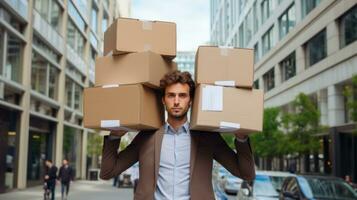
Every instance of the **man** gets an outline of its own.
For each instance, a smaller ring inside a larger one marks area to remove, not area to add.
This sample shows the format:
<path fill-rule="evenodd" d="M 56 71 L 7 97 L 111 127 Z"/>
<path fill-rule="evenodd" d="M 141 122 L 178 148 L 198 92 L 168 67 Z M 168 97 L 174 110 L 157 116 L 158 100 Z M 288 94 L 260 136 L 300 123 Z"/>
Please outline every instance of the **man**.
<path fill-rule="evenodd" d="M 207 200 L 214 199 L 214 195 L 212 185 L 212 163 L 214 158 L 220 163 L 229 171 L 234 175 L 246 180 L 253 180 L 255 176 L 254 162 L 250 146 L 248 136 L 236 134 L 235 144 L 237 153 L 230 149 L 219 133 L 204 133 L 197 131 L 190 131 L 187 119 L 187 113 L 192 103 L 195 87 L 195 85 L 189 73 L 185 72 L 174 71 L 165 75 L 160 81 L 160 85 L 162 92 L 162 101 L 168 114 L 167 122 L 157 132 L 143 131 L 138 134 L 127 148 L 117 154 L 120 141 L 120 137 L 124 135 L 126 131 L 112 131 L 110 136 L 106 136 L 104 140 L 102 159 L 101 171 L 100 175 L 102 179 L 109 179 L 119 174 L 139 160 L 139 182 L 133 199 L 139 200 L 166 199 L 172 200 L 177 199 L 184 200 L 189 199 L 194 200 L 203 199 Z"/>
<path fill-rule="evenodd" d="M 57 172 L 57 168 L 54 164 L 53 166 L 52 160 L 48 159 L 45 162 L 45 166 L 46 164 L 47 168 L 45 176 L 45 181 L 47 184 L 47 189 L 49 189 L 51 193 L 51 200 L 54 200 L 55 198 L 55 191 Z"/>
<path fill-rule="evenodd" d="M 68 160 L 64 159 L 60 168 L 58 176 L 58 180 L 61 182 L 61 194 L 62 200 L 65 199 L 67 199 L 70 186 L 70 184 L 73 180 L 73 171 L 71 167 L 69 165 Z"/>

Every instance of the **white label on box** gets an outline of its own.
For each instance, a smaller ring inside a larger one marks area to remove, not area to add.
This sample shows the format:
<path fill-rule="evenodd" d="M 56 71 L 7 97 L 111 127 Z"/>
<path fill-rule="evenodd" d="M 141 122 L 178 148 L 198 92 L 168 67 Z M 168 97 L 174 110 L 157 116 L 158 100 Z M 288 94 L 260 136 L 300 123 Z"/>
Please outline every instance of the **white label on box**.
<path fill-rule="evenodd" d="M 152 23 L 154 22 L 150 21 L 142 21 L 142 29 L 145 30 L 152 30 Z"/>
<path fill-rule="evenodd" d="M 119 84 L 110 84 L 106 85 L 103 85 L 102 88 L 108 88 L 119 87 Z"/>
<path fill-rule="evenodd" d="M 215 132 L 234 132 L 238 130 L 239 128 L 240 130 L 240 124 L 238 123 L 227 122 L 221 121 L 220 124 L 220 128 L 213 130 Z"/>
<path fill-rule="evenodd" d="M 100 125 L 101 128 L 115 128 L 120 127 L 120 120 L 101 120 Z"/>
<path fill-rule="evenodd" d="M 204 85 L 202 91 L 202 111 L 223 111 L 223 87 L 219 86 Z"/>
<path fill-rule="evenodd" d="M 220 123 L 220 127 L 223 128 L 229 128 L 240 129 L 240 125 L 239 123 L 227 122 L 221 121 Z"/>
<path fill-rule="evenodd" d="M 215 81 L 214 84 L 220 86 L 225 86 L 234 87 L 235 85 L 235 81 L 231 81 L 233 80 L 229 81 Z"/>

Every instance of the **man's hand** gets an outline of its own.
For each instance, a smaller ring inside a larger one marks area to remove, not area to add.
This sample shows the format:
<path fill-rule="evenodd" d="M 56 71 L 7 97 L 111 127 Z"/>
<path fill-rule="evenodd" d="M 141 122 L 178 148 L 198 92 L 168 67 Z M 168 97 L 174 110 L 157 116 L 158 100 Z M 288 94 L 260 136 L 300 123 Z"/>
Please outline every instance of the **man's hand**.
<path fill-rule="evenodd" d="M 110 133 L 110 135 L 114 136 L 118 136 L 121 137 L 125 135 L 128 131 L 124 130 L 112 130 Z"/>
<path fill-rule="evenodd" d="M 239 133 L 234 133 L 236 138 L 240 140 L 247 140 L 248 138 L 249 137 L 245 134 Z"/>
<path fill-rule="evenodd" d="M 48 180 L 49 178 L 49 176 L 47 175 L 45 175 L 45 180 Z"/>

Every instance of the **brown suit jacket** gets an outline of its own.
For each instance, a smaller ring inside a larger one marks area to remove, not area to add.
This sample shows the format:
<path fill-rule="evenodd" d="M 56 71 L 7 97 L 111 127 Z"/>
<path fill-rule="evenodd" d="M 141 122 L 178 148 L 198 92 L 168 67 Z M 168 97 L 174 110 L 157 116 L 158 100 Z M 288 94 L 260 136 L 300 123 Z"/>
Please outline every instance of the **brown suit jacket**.
<path fill-rule="evenodd" d="M 253 180 L 255 176 L 254 160 L 249 142 L 241 143 L 235 140 L 235 144 L 237 153 L 230 149 L 219 133 L 204 133 L 195 131 L 191 131 L 191 137 L 190 178 L 190 196 L 192 200 L 199 200 L 204 199 L 206 200 L 215 199 L 212 186 L 212 164 L 214 159 L 226 168 L 230 172 L 236 176 L 246 180 Z M 135 200 L 150 200 L 154 199 L 154 193 L 155 193 L 159 167 L 161 147 L 164 131 L 163 127 L 155 132 L 140 132 L 127 148 L 118 153 L 119 144 L 118 140 L 109 140 L 108 136 L 105 137 L 103 146 L 102 161 L 100 176 L 103 179 L 109 179 L 120 174 L 139 160 L 139 180 L 134 197 Z"/>

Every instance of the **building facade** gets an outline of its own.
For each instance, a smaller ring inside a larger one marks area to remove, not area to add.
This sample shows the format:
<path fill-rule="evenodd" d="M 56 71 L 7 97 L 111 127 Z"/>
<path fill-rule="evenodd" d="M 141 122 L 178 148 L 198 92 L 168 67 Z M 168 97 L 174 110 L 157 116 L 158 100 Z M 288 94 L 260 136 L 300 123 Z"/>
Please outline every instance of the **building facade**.
<path fill-rule="evenodd" d="M 194 79 L 195 63 L 195 52 L 191 51 L 178 51 L 175 59 L 174 60 L 177 64 L 177 66 L 178 70 L 183 71 L 189 71 L 192 76 Z"/>
<path fill-rule="evenodd" d="M 351 0 L 343 1 L 339 0 L 211 0 L 211 44 L 219 45 L 254 48 L 254 87 L 265 90 L 264 107 L 279 107 L 285 112 L 292 112 L 292 102 L 301 91 L 310 96 L 320 112 L 320 124 L 329 127 L 329 131 L 320 134 L 319 138 L 321 146 L 318 154 L 309 156 L 308 162 L 310 166 L 306 172 L 313 172 L 336 175 L 342 177 L 346 175 L 351 175 L 354 181 L 357 181 L 357 136 L 351 133 L 356 127 L 356 123 L 351 120 L 346 102 L 346 98 L 343 94 L 345 86 L 351 85 L 352 76 L 357 74 L 357 0 Z M 261 162 L 259 167 L 264 167 Z"/>
<path fill-rule="evenodd" d="M 0 2 L 0 192 L 4 192 L 18 188 L 24 188 L 42 183 L 44 170 L 44 159 L 52 159 L 57 166 L 61 166 L 61 160 L 67 158 L 75 170 L 76 178 L 86 178 L 88 166 L 87 157 L 87 138 L 94 134 L 93 130 L 85 129 L 82 124 L 83 113 L 82 108 L 82 100 L 83 88 L 94 85 L 94 60 L 97 55 L 102 55 L 103 47 L 103 32 L 113 20 L 121 13 L 116 12 L 117 1 L 99 0 L 5 0 Z"/>

